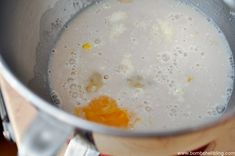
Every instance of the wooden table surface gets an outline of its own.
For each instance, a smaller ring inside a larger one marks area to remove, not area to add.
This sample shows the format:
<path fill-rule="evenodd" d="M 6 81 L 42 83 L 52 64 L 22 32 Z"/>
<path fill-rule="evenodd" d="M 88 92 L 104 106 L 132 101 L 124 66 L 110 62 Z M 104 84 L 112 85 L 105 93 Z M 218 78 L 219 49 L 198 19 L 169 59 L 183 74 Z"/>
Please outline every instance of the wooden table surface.
<path fill-rule="evenodd" d="M 16 141 L 18 148 L 20 148 L 20 141 L 24 132 L 34 118 L 37 114 L 37 112 L 35 108 L 31 105 L 29 101 L 27 101 L 23 98 L 5 82 L 5 80 L 0 77 L 0 82 L 3 95 L 6 105 L 8 113 L 8 115 L 12 125 Z M 66 143 L 62 148 L 58 155 L 59 156 L 65 155 L 64 154 L 64 153 L 67 147 Z M 1 154 L 0 152 L 0 156 L 6 156 Z"/>

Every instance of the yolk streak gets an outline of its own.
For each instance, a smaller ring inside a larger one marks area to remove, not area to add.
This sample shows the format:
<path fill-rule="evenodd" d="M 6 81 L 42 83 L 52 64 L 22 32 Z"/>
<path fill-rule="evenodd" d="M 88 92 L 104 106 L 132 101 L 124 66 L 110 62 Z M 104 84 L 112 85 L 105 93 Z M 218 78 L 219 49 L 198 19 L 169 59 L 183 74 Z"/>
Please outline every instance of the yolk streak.
<path fill-rule="evenodd" d="M 92 49 L 92 45 L 89 43 L 87 42 L 83 44 L 82 47 L 83 49 L 88 51 Z"/>
<path fill-rule="evenodd" d="M 187 78 L 187 82 L 189 82 L 189 83 L 193 81 L 193 77 L 192 76 L 188 76 Z"/>
<path fill-rule="evenodd" d="M 128 128 L 130 120 L 129 118 L 129 114 L 127 110 L 122 109 L 118 107 L 117 102 L 113 99 L 107 96 L 102 96 L 98 97 L 89 102 L 88 105 L 87 105 L 83 107 L 76 107 L 75 110 L 75 115 L 82 117 L 83 117 L 88 120 L 110 126 L 121 128 Z"/>

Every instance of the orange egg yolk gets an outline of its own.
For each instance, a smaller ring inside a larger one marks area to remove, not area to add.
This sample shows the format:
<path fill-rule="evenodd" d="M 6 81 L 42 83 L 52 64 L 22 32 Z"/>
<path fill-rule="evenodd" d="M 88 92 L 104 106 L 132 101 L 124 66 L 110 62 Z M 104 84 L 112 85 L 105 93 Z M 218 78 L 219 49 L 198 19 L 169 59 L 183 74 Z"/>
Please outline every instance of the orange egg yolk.
<path fill-rule="evenodd" d="M 98 123 L 99 123 L 110 126 L 121 128 L 128 128 L 130 120 L 129 118 L 129 114 L 127 110 L 119 108 L 116 101 L 113 99 L 107 96 L 100 96 L 90 101 L 86 106 L 82 107 L 76 107 L 74 113 L 75 111 L 75 115 L 82 117 L 83 117 L 88 120 L 91 121 Z"/>

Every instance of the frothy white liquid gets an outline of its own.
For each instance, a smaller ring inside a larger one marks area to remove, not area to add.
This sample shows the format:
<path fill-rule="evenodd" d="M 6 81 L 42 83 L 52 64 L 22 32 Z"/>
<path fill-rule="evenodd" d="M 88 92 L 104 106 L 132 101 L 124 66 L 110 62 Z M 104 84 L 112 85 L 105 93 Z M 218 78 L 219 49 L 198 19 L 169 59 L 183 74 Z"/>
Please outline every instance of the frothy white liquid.
<path fill-rule="evenodd" d="M 50 87 L 55 91 L 59 98 L 61 107 L 67 111 L 71 112 L 76 104 L 85 105 L 93 98 L 102 95 L 107 95 L 117 100 L 119 105 L 135 113 L 141 120 L 135 125 L 134 129 L 142 130 L 156 130 L 156 131 L 177 129 L 199 125 L 218 118 L 222 115 L 225 109 L 232 90 L 233 83 L 232 54 L 230 49 L 223 35 L 215 25 L 213 21 L 195 9 L 180 2 L 171 0 L 134 0 L 128 3 L 122 3 L 116 0 L 105 0 L 90 7 L 77 16 L 68 26 L 56 44 L 50 58 L 49 75 Z M 95 73 L 99 73 L 102 77 L 102 87 L 92 93 L 87 93 L 86 89 L 90 76 Z M 90 44 L 90 50 L 85 50 L 81 47 L 86 43 Z"/>

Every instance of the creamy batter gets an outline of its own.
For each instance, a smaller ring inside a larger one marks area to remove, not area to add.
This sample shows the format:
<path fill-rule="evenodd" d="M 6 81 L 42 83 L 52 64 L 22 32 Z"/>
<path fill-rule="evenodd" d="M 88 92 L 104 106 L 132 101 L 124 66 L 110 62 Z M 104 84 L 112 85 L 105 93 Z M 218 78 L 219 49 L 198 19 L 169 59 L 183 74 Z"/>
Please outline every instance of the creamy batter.
<path fill-rule="evenodd" d="M 232 53 L 224 36 L 213 21 L 195 8 L 174 0 L 104 0 L 93 5 L 78 15 L 67 27 L 62 34 L 51 53 L 49 69 L 49 80 L 52 93 L 55 102 L 59 104 L 61 108 L 71 113 L 76 106 L 84 106 L 92 99 L 99 96 L 104 95 L 111 97 L 117 101 L 119 107 L 124 108 L 133 113 L 138 117 L 138 121 L 130 129 L 139 130 L 153 130 L 157 131 L 177 129 L 197 126 L 216 119 L 222 115 L 225 110 L 232 91 L 233 81 L 233 62 Z"/>

